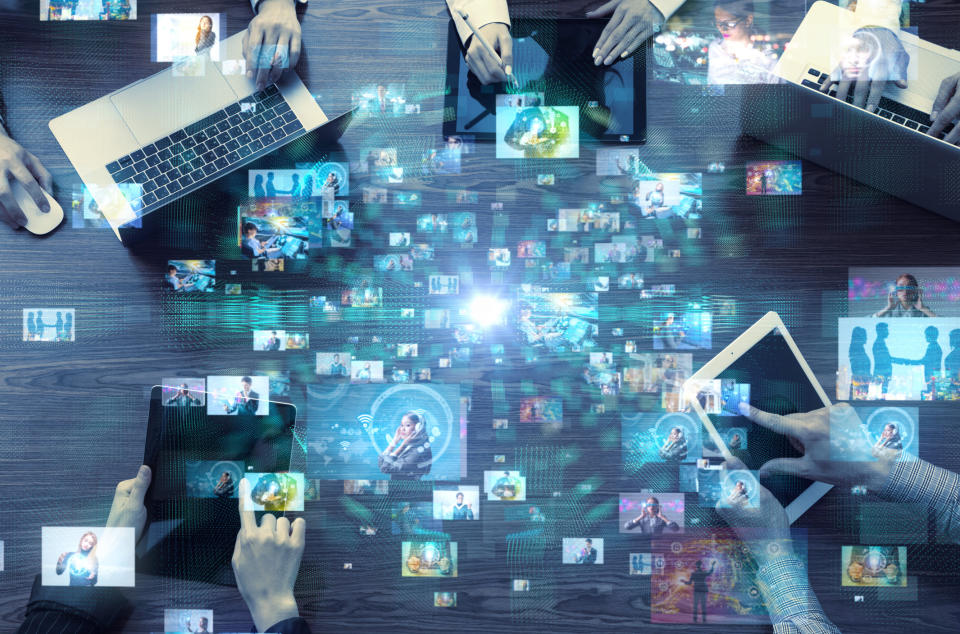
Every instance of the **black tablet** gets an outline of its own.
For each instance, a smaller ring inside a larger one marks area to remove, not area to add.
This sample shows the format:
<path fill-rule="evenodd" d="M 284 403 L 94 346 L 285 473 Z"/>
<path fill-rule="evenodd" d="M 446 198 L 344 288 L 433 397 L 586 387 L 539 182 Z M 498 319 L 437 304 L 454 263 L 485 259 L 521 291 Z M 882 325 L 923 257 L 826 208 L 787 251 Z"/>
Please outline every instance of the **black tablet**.
<path fill-rule="evenodd" d="M 581 137 L 604 141 L 645 142 L 646 133 L 645 46 L 641 46 L 634 54 L 610 66 L 595 66 L 592 54 L 606 20 L 548 19 L 512 19 L 513 53 L 513 70 L 520 87 L 498 84 L 483 86 L 466 65 L 459 36 L 451 20 L 448 32 L 447 65 L 448 71 L 445 111 L 454 115 L 444 122 L 444 135 L 449 136 L 469 134 L 479 139 L 492 140 L 497 136 L 496 115 L 497 107 L 537 106 L 556 107 L 574 107 L 579 109 L 579 130 Z"/>
<path fill-rule="evenodd" d="M 238 499 L 240 479 L 247 479 L 251 484 L 250 509 L 280 512 L 302 510 L 304 490 L 303 471 L 305 456 L 295 441 L 296 408 L 293 404 L 268 401 L 256 391 L 220 393 L 198 391 L 179 385 L 152 387 L 144 461 L 153 471 L 152 483 L 145 500 L 149 521 L 137 550 L 139 572 L 225 584 L 235 583 L 230 563 L 239 527 Z"/>

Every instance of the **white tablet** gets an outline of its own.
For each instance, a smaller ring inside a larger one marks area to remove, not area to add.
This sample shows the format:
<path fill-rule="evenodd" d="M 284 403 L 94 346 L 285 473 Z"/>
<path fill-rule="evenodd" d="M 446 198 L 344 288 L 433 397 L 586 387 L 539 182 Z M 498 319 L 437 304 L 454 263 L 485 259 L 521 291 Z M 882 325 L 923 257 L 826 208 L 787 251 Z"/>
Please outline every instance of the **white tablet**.
<path fill-rule="evenodd" d="M 831 404 L 777 313 L 770 311 L 684 383 L 684 400 L 700 418 L 719 456 L 724 458 L 737 457 L 751 470 L 757 470 L 770 459 L 802 456 L 785 435 L 778 434 L 754 423 L 740 414 L 739 403 L 744 402 L 764 411 L 784 415 L 815 410 Z M 830 485 L 793 476 L 778 475 L 763 479 L 763 483 L 785 508 L 791 524 L 830 489 Z M 705 452 L 710 443 L 704 442 Z"/>

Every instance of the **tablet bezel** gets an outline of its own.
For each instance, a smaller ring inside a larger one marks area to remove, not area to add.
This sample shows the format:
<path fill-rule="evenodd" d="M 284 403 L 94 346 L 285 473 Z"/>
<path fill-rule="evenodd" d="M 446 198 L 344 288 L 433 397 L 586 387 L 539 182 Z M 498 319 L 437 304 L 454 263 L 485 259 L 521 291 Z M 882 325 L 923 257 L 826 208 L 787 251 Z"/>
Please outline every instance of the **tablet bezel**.
<path fill-rule="evenodd" d="M 766 314 L 696 372 L 684 383 L 683 390 L 685 399 L 697 414 L 713 441 L 720 450 L 725 459 L 730 460 L 733 456 L 696 397 L 701 383 L 715 379 L 751 348 L 774 330 L 778 330 L 825 407 L 830 407 L 831 403 L 827 394 L 817 380 L 786 327 L 777 313 L 772 311 Z M 816 481 L 799 495 L 785 508 L 791 525 L 817 501 L 831 489 L 832 485 Z"/>
<path fill-rule="evenodd" d="M 458 105 L 458 95 L 460 76 L 460 65 L 463 60 L 464 50 L 454 22 L 451 18 L 448 29 L 447 56 L 447 83 L 444 100 L 444 110 L 449 109 L 454 115 L 448 120 L 444 120 L 442 130 L 444 136 L 473 136 L 476 140 L 493 141 L 497 138 L 496 133 L 480 132 L 458 129 L 456 112 Z M 633 92 L 634 108 L 633 133 L 625 140 L 621 140 L 622 135 L 610 133 L 598 138 L 581 136 L 581 143 L 585 140 L 602 143 L 635 144 L 645 144 L 647 135 L 646 81 L 647 77 L 646 66 L 647 43 L 643 42 L 632 55 L 633 69 Z M 591 22 L 586 18 L 557 18 L 557 21 L 572 22 Z M 520 21 L 531 18 L 515 18 Z M 559 106 L 563 104 L 546 104 Z"/>

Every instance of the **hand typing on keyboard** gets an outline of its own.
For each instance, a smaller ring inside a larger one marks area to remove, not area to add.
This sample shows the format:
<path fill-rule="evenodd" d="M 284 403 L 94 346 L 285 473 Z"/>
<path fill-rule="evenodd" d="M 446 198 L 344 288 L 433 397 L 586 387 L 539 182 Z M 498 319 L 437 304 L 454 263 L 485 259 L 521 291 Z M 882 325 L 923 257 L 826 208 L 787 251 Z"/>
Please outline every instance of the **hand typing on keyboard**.
<path fill-rule="evenodd" d="M 876 110 L 888 82 L 893 81 L 901 88 L 907 88 L 906 73 L 909 62 L 909 56 L 895 33 L 885 28 L 870 27 L 857 30 L 839 49 L 839 65 L 821 87 L 821 91 L 827 93 L 836 85 L 836 98 L 846 100 L 852 85 L 854 89 L 854 105 L 872 112 Z"/>
<path fill-rule="evenodd" d="M 0 218 L 13 228 L 27 225 L 26 215 L 19 205 L 12 190 L 14 181 L 18 181 L 33 200 L 41 211 L 48 212 L 50 207 L 41 187 L 52 194 L 52 177 L 36 156 L 29 152 L 8 136 L 0 124 Z"/>
<path fill-rule="evenodd" d="M 960 140 L 960 125 L 954 126 L 953 122 L 960 114 L 960 72 L 943 80 L 933 106 L 930 117 L 933 122 L 928 133 L 932 136 L 938 136 L 943 133 L 945 141 L 956 145 Z"/>
<path fill-rule="evenodd" d="M 277 82 L 286 67 L 293 68 L 299 59 L 301 48 L 301 28 L 296 15 L 295 0 L 262 0 L 258 6 L 257 14 L 251 21 L 243 39 L 243 47 L 248 78 L 256 79 L 257 90 L 261 90 L 268 84 Z M 266 48 L 277 51 L 271 63 L 260 63 L 260 52 Z M 280 63 L 287 60 L 286 50 L 289 50 L 289 64 Z"/>

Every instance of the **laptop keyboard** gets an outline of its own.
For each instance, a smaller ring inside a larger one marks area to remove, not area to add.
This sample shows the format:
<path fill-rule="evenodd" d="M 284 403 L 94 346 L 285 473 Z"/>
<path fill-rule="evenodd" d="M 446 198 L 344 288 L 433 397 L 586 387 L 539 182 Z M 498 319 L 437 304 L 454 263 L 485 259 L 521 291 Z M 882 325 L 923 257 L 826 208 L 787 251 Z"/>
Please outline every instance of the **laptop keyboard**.
<path fill-rule="evenodd" d="M 212 181 L 238 164 L 247 162 L 254 156 L 274 148 L 302 131 L 303 127 L 274 84 L 263 90 L 238 101 L 211 115 L 108 164 L 106 168 L 120 188 L 138 217 L 170 202 L 187 190 Z M 137 186 L 123 188 L 124 184 Z"/>
<path fill-rule="evenodd" d="M 885 97 L 881 96 L 879 104 L 875 113 L 880 116 L 904 127 L 926 134 L 929 130 L 930 118 L 928 114 Z M 830 75 L 810 67 L 808 71 L 808 77 L 802 80 L 802 85 L 819 91 Z M 852 105 L 854 101 L 854 91 L 850 90 L 845 101 Z M 953 124 L 949 124 L 942 133 L 945 137 L 953 128 Z M 837 91 L 836 87 L 831 87 L 829 95 L 835 98 Z"/>

